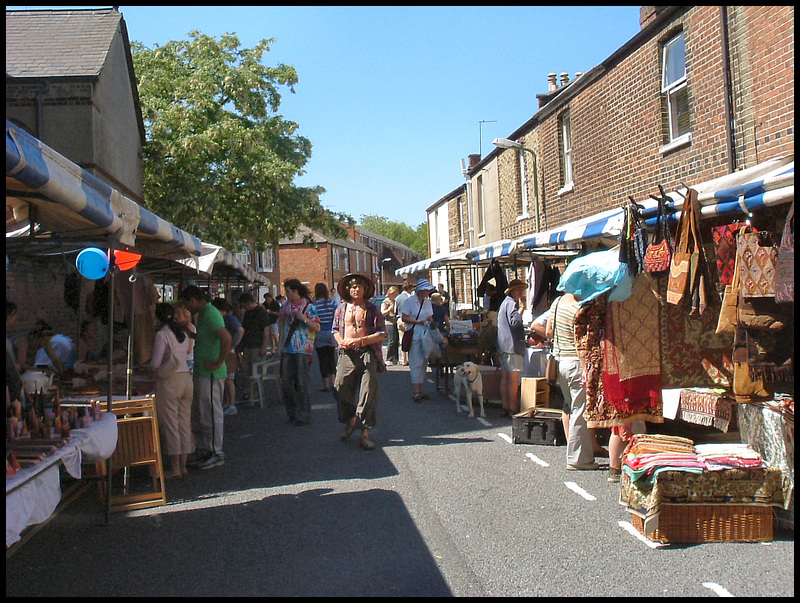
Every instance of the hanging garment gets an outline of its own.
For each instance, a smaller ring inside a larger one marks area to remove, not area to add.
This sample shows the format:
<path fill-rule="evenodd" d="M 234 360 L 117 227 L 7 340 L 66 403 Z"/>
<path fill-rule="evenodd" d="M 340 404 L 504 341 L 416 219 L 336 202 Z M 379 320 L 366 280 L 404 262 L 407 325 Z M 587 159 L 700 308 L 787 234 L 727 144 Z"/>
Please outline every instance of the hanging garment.
<path fill-rule="evenodd" d="M 793 303 L 794 276 L 793 247 L 794 239 L 793 216 L 794 202 L 792 202 L 785 223 L 781 243 L 778 252 L 778 256 L 776 265 L 775 286 L 775 295 L 777 303 Z"/>
<path fill-rule="evenodd" d="M 602 381 L 606 402 L 618 412 L 618 419 L 624 418 L 626 425 L 638 419 L 653 422 L 663 422 L 661 387 L 661 370 L 658 321 L 659 303 L 653 291 L 654 280 L 647 272 L 635 277 L 631 296 L 623 302 L 609 302 L 606 314 L 605 335 L 603 345 Z"/>
<path fill-rule="evenodd" d="M 64 300 L 68 307 L 72 308 L 76 312 L 78 311 L 80 300 L 80 276 L 78 272 L 70 272 L 65 276 L 64 283 Z"/>
<path fill-rule="evenodd" d="M 486 289 L 491 279 L 494 279 L 496 293 L 492 295 L 489 305 L 485 310 L 497 312 L 499 308 L 506 296 L 505 290 L 508 286 L 508 281 L 504 271 L 499 261 L 495 258 L 493 258 L 477 289 L 477 294 L 478 298 L 482 298 L 486 293 Z"/>

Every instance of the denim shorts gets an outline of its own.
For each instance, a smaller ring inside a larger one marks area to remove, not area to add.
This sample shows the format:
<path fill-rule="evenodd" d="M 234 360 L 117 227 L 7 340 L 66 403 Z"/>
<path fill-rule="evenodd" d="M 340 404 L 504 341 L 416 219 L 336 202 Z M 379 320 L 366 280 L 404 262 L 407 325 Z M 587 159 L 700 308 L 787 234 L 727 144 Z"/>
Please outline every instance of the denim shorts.
<path fill-rule="evenodd" d="M 521 372 L 524 370 L 524 360 L 523 355 L 503 353 L 500 356 L 500 364 L 502 371 Z"/>

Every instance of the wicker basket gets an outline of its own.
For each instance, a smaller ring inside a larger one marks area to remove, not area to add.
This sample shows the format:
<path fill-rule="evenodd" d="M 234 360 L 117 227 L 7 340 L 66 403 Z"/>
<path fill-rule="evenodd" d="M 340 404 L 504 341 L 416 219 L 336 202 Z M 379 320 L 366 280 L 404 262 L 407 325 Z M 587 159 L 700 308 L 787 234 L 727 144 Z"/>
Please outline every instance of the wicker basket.
<path fill-rule="evenodd" d="M 710 505 L 678 504 L 662 504 L 659 519 L 658 529 L 646 536 L 651 540 L 663 543 L 747 542 L 764 542 L 773 540 L 773 508 L 768 506 L 725 504 Z M 632 524 L 643 534 L 643 519 L 632 513 Z"/>

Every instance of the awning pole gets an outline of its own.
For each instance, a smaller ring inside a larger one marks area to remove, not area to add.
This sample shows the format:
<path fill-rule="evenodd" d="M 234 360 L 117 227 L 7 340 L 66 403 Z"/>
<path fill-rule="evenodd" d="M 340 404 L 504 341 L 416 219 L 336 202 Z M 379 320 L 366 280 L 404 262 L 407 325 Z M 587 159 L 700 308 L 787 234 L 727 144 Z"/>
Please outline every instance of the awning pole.
<path fill-rule="evenodd" d="M 108 319 L 109 323 L 107 368 L 108 376 L 107 401 L 107 412 L 111 413 L 113 409 L 113 376 L 114 332 L 115 274 L 116 269 L 113 251 L 114 247 L 113 238 L 109 244 L 109 302 Z M 111 496 L 113 467 L 112 466 L 113 453 L 106 461 L 106 501 L 105 523 L 110 523 Z"/>

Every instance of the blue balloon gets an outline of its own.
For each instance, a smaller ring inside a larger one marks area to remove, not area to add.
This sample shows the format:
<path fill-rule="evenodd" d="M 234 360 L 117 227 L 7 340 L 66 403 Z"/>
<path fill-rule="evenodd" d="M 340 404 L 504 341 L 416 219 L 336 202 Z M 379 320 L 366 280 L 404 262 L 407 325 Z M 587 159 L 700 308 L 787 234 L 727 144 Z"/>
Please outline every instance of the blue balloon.
<path fill-rule="evenodd" d="M 107 274 L 109 267 L 109 260 L 105 251 L 98 248 L 86 248 L 79 253 L 76 260 L 76 265 L 78 270 L 81 275 L 88 279 L 95 280 L 102 278 Z"/>

